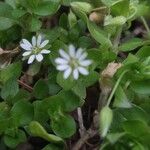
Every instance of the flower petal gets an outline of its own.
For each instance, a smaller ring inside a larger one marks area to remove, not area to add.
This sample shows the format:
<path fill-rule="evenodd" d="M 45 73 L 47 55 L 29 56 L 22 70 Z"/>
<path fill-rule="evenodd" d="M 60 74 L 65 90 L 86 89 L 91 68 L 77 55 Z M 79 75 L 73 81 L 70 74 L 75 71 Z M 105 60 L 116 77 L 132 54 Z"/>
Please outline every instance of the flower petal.
<path fill-rule="evenodd" d="M 64 50 L 60 49 L 59 52 L 62 58 L 63 57 L 65 59 L 70 60 L 70 57 L 69 56 Z"/>
<path fill-rule="evenodd" d="M 52 51 L 44 49 L 39 53 L 44 54 L 48 54 Z"/>
<path fill-rule="evenodd" d="M 21 43 L 20 45 L 22 49 L 23 48 L 25 50 L 27 50 L 31 51 L 32 47 L 29 46 L 29 45 Z"/>
<path fill-rule="evenodd" d="M 23 56 L 27 56 L 31 54 L 31 51 L 26 51 L 28 52 L 25 52 L 21 55 Z"/>
<path fill-rule="evenodd" d="M 40 35 L 38 35 L 37 40 L 37 46 L 41 46 L 40 45 L 42 41 L 42 36 Z"/>
<path fill-rule="evenodd" d="M 79 77 L 79 72 L 77 68 L 73 71 L 73 76 L 76 81 Z"/>
<path fill-rule="evenodd" d="M 40 62 L 44 59 L 43 58 L 42 54 L 37 54 L 36 56 L 36 60 L 39 62 Z"/>
<path fill-rule="evenodd" d="M 69 65 L 59 65 L 56 67 L 58 69 L 56 70 L 63 71 L 69 68 Z"/>
<path fill-rule="evenodd" d="M 84 75 L 88 75 L 89 74 L 88 70 L 82 67 L 78 67 L 79 72 Z"/>
<path fill-rule="evenodd" d="M 79 48 L 76 53 L 76 58 L 80 58 L 83 52 L 83 49 L 81 48 Z"/>
<path fill-rule="evenodd" d="M 56 58 L 55 61 L 55 63 L 60 64 L 68 64 L 68 61 L 65 59 L 58 57 L 60 58 Z"/>
<path fill-rule="evenodd" d="M 63 77 L 65 78 L 63 79 L 67 79 L 70 75 L 72 71 L 72 70 L 70 66 L 64 73 Z"/>
<path fill-rule="evenodd" d="M 42 42 L 39 47 L 42 48 L 46 46 L 49 42 L 49 40 L 46 40 Z"/>
<path fill-rule="evenodd" d="M 79 61 L 80 61 L 84 60 L 87 56 L 88 54 L 85 52 L 80 56 Z"/>
<path fill-rule="evenodd" d="M 22 41 L 24 44 L 30 46 L 28 47 L 32 47 L 31 43 L 27 40 L 26 39 L 22 39 Z"/>
<path fill-rule="evenodd" d="M 35 48 L 36 44 L 36 37 L 34 35 L 32 38 L 32 44 Z"/>
<path fill-rule="evenodd" d="M 74 58 L 75 56 L 75 47 L 73 45 L 69 45 L 69 55 Z"/>
<path fill-rule="evenodd" d="M 30 64 L 34 61 L 35 57 L 35 55 L 31 55 L 28 60 L 28 64 Z"/>
<path fill-rule="evenodd" d="M 90 60 L 84 60 L 79 62 L 81 66 L 85 66 L 86 67 L 90 65 L 91 63 L 92 65 L 92 61 Z"/>

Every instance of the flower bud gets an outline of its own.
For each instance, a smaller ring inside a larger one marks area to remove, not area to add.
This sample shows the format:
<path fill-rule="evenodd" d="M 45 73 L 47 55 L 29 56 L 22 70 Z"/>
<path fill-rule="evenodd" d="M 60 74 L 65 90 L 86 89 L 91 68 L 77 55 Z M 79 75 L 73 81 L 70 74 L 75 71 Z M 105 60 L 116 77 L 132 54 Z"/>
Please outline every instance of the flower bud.
<path fill-rule="evenodd" d="M 104 14 L 96 12 L 92 12 L 89 17 L 89 21 L 90 20 L 93 22 L 98 23 L 96 24 L 103 22 L 104 18 Z"/>
<path fill-rule="evenodd" d="M 56 143 L 59 142 L 64 142 L 62 141 L 64 140 L 59 137 L 52 134 L 48 134 L 41 124 L 36 121 L 32 121 L 29 126 L 30 133 L 34 136 L 40 137 L 48 141 Z"/>
<path fill-rule="evenodd" d="M 100 125 L 100 131 L 101 137 L 105 137 L 106 136 L 112 122 L 113 117 L 113 113 L 111 109 L 109 107 L 105 106 L 106 107 L 103 107 L 100 113 L 99 123 Z"/>
<path fill-rule="evenodd" d="M 71 6 L 73 9 L 77 9 L 84 12 L 88 14 L 89 13 L 90 13 L 93 8 L 92 5 L 86 2 L 73 2 L 72 1 Z"/>

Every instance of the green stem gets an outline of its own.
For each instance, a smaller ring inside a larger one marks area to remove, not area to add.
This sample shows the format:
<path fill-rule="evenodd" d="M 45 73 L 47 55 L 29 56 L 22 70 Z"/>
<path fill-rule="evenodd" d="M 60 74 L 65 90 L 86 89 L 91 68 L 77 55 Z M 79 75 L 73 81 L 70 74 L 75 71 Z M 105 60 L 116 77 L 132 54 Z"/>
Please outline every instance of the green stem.
<path fill-rule="evenodd" d="M 98 11 L 107 9 L 107 7 L 103 6 L 105 7 L 101 7 L 92 9 L 92 11 Z"/>
<path fill-rule="evenodd" d="M 150 29 L 144 17 L 142 16 L 141 15 L 141 19 L 145 27 L 145 28 L 147 31 L 148 36 L 150 37 Z"/>
<path fill-rule="evenodd" d="M 107 102 L 107 106 L 109 106 L 113 97 L 116 90 L 117 89 L 119 84 L 121 80 L 125 74 L 125 73 L 129 71 L 127 70 L 126 70 L 123 72 L 122 73 L 118 79 L 109 97 Z"/>

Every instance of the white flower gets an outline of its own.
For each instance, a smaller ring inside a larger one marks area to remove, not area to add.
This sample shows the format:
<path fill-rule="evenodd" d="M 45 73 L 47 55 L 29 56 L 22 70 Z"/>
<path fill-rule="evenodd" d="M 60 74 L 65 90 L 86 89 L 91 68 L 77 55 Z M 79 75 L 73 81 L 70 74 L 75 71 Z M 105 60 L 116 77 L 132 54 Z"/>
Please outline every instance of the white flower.
<path fill-rule="evenodd" d="M 86 58 L 88 54 L 81 48 L 77 49 L 77 52 L 74 46 L 72 45 L 70 45 L 68 51 L 68 53 L 61 49 L 59 51 L 61 57 L 59 57 L 55 59 L 55 63 L 57 64 L 57 70 L 62 71 L 64 72 L 64 76 L 63 74 L 64 79 L 66 79 L 72 74 L 75 80 L 77 80 L 79 78 L 79 74 L 86 75 L 90 74 L 89 73 L 88 68 L 89 65 L 91 65 L 92 61 L 87 59 Z"/>
<path fill-rule="evenodd" d="M 21 44 L 20 42 L 20 46 L 27 52 L 25 52 L 21 55 L 25 57 L 28 56 L 29 60 L 28 58 L 28 64 L 31 64 L 35 59 L 39 62 L 41 62 L 43 59 L 43 54 L 49 54 L 50 52 L 51 51 L 43 48 L 49 43 L 49 40 L 44 40 L 43 42 L 42 37 L 41 35 L 38 35 L 37 39 L 34 35 L 32 38 L 32 43 L 31 43 L 27 40 L 26 39 L 22 39 Z"/>

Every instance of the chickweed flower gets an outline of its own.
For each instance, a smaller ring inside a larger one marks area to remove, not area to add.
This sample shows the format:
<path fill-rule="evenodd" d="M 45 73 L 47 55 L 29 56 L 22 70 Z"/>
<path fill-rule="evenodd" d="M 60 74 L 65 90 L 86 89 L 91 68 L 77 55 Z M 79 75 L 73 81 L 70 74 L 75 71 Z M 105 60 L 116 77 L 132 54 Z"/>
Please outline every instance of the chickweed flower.
<path fill-rule="evenodd" d="M 20 42 L 20 46 L 27 52 L 25 52 L 21 55 L 24 57 L 28 57 L 29 58 L 28 60 L 28 64 L 31 64 L 35 59 L 39 62 L 41 62 L 43 59 L 43 54 L 49 54 L 50 52 L 51 51 L 44 48 L 49 42 L 49 40 L 44 40 L 43 42 L 42 37 L 41 35 L 38 35 L 37 39 L 34 35 L 32 38 L 32 43 L 31 43 L 27 40 L 26 39 L 22 39 L 21 44 Z"/>
<path fill-rule="evenodd" d="M 79 77 L 79 74 L 86 75 L 90 74 L 89 73 L 88 68 L 88 66 L 92 64 L 92 61 L 87 59 L 86 58 L 88 54 L 81 48 L 80 48 L 76 50 L 74 46 L 73 45 L 69 45 L 68 52 L 65 51 L 61 49 L 60 48 L 59 53 L 61 57 L 59 57 L 55 59 L 55 63 L 57 64 L 57 70 L 65 72 L 64 73 L 63 75 L 64 79 L 66 79 L 71 75 L 73 75 L 73 77 L 76 81 Z"/>

